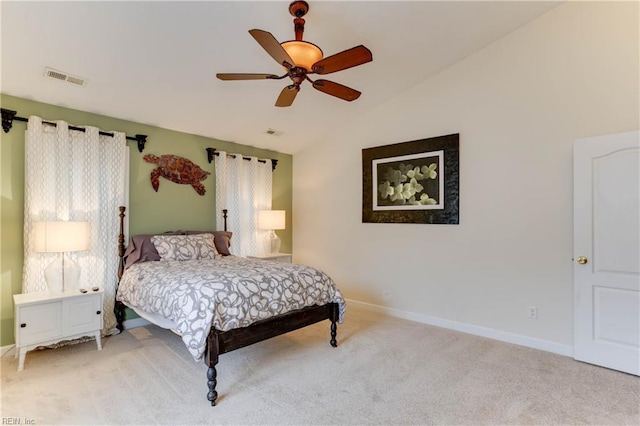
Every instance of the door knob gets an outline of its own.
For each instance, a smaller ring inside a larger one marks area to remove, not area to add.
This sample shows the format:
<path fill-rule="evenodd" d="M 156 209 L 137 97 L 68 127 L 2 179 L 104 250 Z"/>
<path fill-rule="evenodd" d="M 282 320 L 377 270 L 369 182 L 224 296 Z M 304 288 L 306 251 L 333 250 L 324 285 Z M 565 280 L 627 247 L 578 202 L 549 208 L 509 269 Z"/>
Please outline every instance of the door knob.
<path fill-rule="evenodd" d="M 584 256 L 580 256 L 577 258 L 577 262 L 582 265 L 586 264 L 588 263 L 588 259 Z"/>

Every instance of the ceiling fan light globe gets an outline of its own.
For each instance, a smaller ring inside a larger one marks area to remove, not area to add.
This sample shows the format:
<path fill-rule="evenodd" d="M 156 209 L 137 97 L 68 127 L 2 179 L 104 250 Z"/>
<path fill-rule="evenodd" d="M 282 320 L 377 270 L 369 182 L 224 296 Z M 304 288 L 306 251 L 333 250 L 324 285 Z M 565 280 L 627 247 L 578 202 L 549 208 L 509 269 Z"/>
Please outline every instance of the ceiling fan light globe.
<path fill-rule="evenodd" d="M 287 41 L 280 44 L 281 45 L 294 62 L 295 66 L 303 68 L 310 72 L 312 71 L 312 66 L 323 58 L 323 51 L 317 46 L 315 44 L 304 41 Z"/>

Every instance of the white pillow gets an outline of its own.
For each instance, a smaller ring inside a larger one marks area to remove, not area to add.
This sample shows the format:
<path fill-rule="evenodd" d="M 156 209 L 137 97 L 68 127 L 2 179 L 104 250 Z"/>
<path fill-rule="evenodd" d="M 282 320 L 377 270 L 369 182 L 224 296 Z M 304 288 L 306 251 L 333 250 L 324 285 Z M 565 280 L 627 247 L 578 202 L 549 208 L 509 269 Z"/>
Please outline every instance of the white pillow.
<path fill-rule="evenodd" d="M 160 261 L 173 260 L 178 260 L 180 261 L 189 260 L 215 259 L 219 256 L 214 244 L 214 235 L 210 233 L 205 234 L 185 235 L 156 235 L 151 237 L 151 241 L 154 245 L 160 257 Z"/>

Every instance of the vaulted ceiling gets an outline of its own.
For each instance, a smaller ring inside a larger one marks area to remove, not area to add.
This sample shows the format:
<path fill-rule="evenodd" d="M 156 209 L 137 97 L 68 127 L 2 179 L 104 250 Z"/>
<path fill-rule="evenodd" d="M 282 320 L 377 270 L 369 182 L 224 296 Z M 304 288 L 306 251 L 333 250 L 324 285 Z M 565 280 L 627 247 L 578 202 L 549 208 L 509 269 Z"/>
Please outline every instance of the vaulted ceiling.
<path fill-rule="evenodd" d="M 13 2 L 1 1 L 1 92 L 15 96 L 190 133 L 291 153 L 327 139 L 347 126 L 351 120 L 416 85 L 555 7 L 560 2 L 410 1 L 311 1 L 303 39 L 321 46 L 325 57 L 363 43 L 373 52 L 373 62 L 322 77 L 363 92 L 358 101 L 346 102 L 319 92 L 306 82 L 290 108 L 276 108 L 273 103 L 288 80 L 220 81 L 214 75 L 220 72 L 235 72 L 283 74 L 282 69 L 249 34 L 248 30 L 256 28 L 270 32 L 279 42 L 294 39 L 293 25 L 287 2 L 254 1 L 172 2 Z M 88 79 L 84 87 L 44 78 L 46 66 Z M 268 128 L 282 132 L 276 135 L 266 134 Z"/>

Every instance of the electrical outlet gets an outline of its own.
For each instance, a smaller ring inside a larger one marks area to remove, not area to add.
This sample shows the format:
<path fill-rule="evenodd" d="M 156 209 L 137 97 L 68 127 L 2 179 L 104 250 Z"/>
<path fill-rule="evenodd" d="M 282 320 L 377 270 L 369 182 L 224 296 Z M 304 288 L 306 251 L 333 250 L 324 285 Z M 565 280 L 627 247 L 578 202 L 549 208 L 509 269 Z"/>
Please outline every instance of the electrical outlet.
<path fill-rule="evenodd" d="M 535 306 L 529 306 L 528 309 L 528 317 L 531 319 L 537 319 L 537 307 Z"/>

